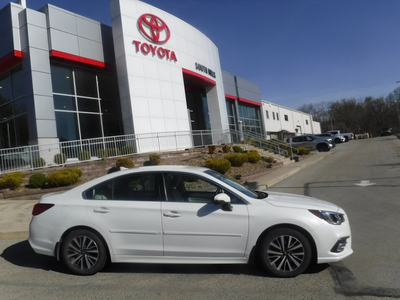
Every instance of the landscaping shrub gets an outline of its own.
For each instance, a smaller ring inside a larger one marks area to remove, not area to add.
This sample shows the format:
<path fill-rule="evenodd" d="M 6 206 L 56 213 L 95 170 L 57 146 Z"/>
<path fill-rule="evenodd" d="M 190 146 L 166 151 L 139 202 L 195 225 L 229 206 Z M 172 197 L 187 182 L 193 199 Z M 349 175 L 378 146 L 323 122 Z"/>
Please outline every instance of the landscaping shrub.
<path fill-rule="evenodd" d="M 266 157 L 264 157 L 263 160 L 268 163 L 272 163 L 276 160 L 272 157 L 270 156 Z"/>
<path fill-rule="evenodd" d="M 134 168 L 135 166 L 135 165 L 134 161 L 126 157 L 123 158 L 119 158 L 116 162 L 116 167 L 117 167 Z"/>
<path fill-rule="evenodd" d="M 230 161 L 224 158 L 222 159 L 218 159 L 212 160 L 214 159 L 208 159 L 205 164 L 206 167 L 211 169 L 222 174 L 225 174 L 231 167 L 231 165 Z"/>
<path fill-rule="evenodd" d="M 208 153 L 210 154 L 214 154 L 216 151 L 216 146 L 214 145 L 209 145 L 208 148 Z"/>
<path fill-rule="evenodd" d="M 229 153 L 231 149 L 232 148 L 228 145 L 224 145 L 222 148 L 223 153 Z"/>
<path fill-rule="evenodd" d="M 107 158 L 109 156 L 108 151 L 107 149 L 99 149 L 97 152 L 97 157 L 103 159 L 103 158 Z"/>
<path fill-rule="evenodd" d="M 5 174 L 1 180 L 0 178 L 0 189 L 8 188 L 13 189 L 17 188 L 22 182 L 25 175 L 23 173 L 19 172 L 17 172 L 13 173 Z"/>
<path fill-rule="evenodd" d="M 161 158 L 159 154 L 151 154 L 149 157 L 150 166 L 151 165 L 159 165 L 161 162 Z"/>
<path fill-rule="evenodd" d="M 55 172 L 50 173 L 47 177 L 47 184 L 50 186 L 57 187 L 71 185 L 77 182 L 78 182 L 79 178 L 78 172 L 71 169 L 65 169 L 67 170 L 63 170 Z"/>
<path fill-rule="evenodd" d="M 227 154 L 225 157 L 226 159 L 230 161 L 231 165 L 235 167 L 239 167 L 243 165 L 244 163 L 248 161 L 248 157 L 247 154 L 239 153 L 234 153 L 230 154 Z"/>
<path fill-rule="evenodd" d="M 78 159 L 81 161 L 89 160 L 91 159 L 91 155 L 89 151 L 80 151 L 78 154 Z"/>
<path fill-rule="evenodd" d="M 41 173 L 37 173 L 39 174 L 33 174 L 29 179 L 29 185 L 33 188 L 39 188 L 43 187 L 46 183 L 46 175 Z"/>
<path fill-rule="evenodd" d="M 132 154 L 135 152 L 134 149 L 134 147 L 132 146 L 128 146 L 130 145 L 122 147 L 122 153 L 123 155 Z"/>
<path fill-rule="evenodd" d="M 242 149 L 241 146 L 239 146 L 235 145 L 234 147 L 233 145 L 233 151 L 236 153 L 240 153 Z"/>
<path fill-rule="evenodd" d="M 108 154 L 110 157 L 119 156 L 121 155 L 121 151 L 117 148 L 109 148 L 107 149 L 108 153 Z"/>
<path fill-rule="evenodd" d="M 66 155 L 65 154 L 61 154 L 59 153 L 55 155 L 54 158 L 54 162 L 57 164 L 62 165 L 60 164 L 65 164 L 65 163 L 67 159 Z"/>
<path fill-rule="evenodd" d="M 261 160 L 261 155 L 257 152 L 259 151 L 252 150 L 247 153 L 248 162 L 252 163 L 256 163 Z"/>
<path fill-rule="evenodd" d="M 36 168 L 44 167 L 46 165 L 46 161 L 43 158 L 39 157 L 38 158 L 34 158 L 33 161 L 33 167 Z"/>
<path fill-rule="evenodd" d="M 310 150 L 303 147 L 298 147 L 297 149 L 299 150 L 298 154 L 301 155 L 306 155 L 310 154 Z"/>
<path fill-rule="evenodd" d="M 81 177 L 83 173 L 81 169 L 77 168 L 70 168 L 72 169 L 68 169 L 66 170 L 70 170 L 70 171 L 75 173 L 80 177 Z"/>

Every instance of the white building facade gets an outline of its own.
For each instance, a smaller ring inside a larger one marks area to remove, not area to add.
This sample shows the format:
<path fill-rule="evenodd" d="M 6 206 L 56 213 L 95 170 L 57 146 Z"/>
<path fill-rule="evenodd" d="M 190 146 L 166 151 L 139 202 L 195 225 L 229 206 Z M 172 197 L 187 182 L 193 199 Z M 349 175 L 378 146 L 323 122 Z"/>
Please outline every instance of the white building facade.
<path fill-rule="evenodd" d="M 320 123 L 313 121 L 312 115 L 307 114 L 303 112 L 285 107 L 277 104 L 262 100 L 262 106 L 265 134 L 269 137 L 276 139 L 285 139 L 292 136 L 308 134 L 317 134 L 321 133 Z"/>

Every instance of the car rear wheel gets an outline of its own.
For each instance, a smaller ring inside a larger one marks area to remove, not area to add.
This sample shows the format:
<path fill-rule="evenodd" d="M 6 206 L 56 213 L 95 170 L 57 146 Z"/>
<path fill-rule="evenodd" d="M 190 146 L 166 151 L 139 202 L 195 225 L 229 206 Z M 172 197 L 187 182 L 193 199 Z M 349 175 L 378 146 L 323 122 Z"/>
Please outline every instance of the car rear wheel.
<path fill-rule="evenodd" d="M 75 230 L 68 234 L 63 243 L 61 248 L 62 254 L 61 252 L 62 259 L 66 266 L 72 273 L 80 275 L 92 275 L 100 271 L 104 266 L 107 260 L 106 249 L 101 239 L 94 233 L 87 230 L 82 229 L 80 230 Z"/>
<path fill-rule="evenodd" d="M 312 250 L 309 242 L 303 234 L 296 230 L 289 228 L 279 228 L 270 232 L 262 241 L 260 250 L 260 256 L 261 262 L 264 267 L 271 275 L 279 277 L 294 277 L 304 272 L 310 264 L 312 256 Z"/>
<path fill-rule="evenodd" d="M 317 146 L 317 150 L 320 152 L 325 152 L 330 150 L 326 144 L 320 144 L 318 145 Z"/>

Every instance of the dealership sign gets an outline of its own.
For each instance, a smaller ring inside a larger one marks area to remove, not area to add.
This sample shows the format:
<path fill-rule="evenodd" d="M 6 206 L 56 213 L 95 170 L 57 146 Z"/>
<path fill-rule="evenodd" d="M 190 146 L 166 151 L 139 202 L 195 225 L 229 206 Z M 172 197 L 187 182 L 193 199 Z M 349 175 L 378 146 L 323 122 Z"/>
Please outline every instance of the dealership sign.
<path fill-rule="evenodd" d="M 177 62 L 177 58 L 175 52 L 166 48 L 160 46 L 160 44 L 165 44 L 169 40 L 171 33 L 166 23 L 160 18 L 152 14 L 144 14 L 139 17 L 137 24 L 140 32 L 150 43 L 133 40 L 133 44 L 135 45 L 136 53 L 140 52 L 144 55 L 150 54 L 153 56 L 157 56 L 161 59 L 164 59 Z"/>

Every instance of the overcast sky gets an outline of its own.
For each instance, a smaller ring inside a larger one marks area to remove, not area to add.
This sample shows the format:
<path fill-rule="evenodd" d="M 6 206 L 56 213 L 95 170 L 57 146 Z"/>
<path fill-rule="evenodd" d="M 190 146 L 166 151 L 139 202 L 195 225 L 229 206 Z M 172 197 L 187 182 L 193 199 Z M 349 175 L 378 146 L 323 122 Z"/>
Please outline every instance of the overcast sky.
<path fill-rule="evenodd" d="M 386 96 L 400 85 L 395 83 L 400 79 L 400 36 L 400 0 L 143 0 L 147 3 L 168 12 L 185 21 L 204 33 L 217 45 L 223 70 L 256 83 L 260 86 L 262 99 L 296 109 L 303 104 L 335 101 L 344 98 L 363 98 L 367 96 L 379 97 Z M 28 8 L 37 9 L 48 3 L 107 24 L 111 24 L 108 0 L 26 0 Z M 0 0 L 0 8 L 11 1 Z"/>

